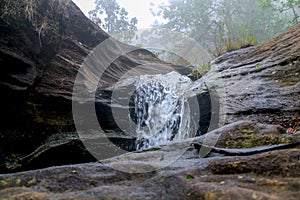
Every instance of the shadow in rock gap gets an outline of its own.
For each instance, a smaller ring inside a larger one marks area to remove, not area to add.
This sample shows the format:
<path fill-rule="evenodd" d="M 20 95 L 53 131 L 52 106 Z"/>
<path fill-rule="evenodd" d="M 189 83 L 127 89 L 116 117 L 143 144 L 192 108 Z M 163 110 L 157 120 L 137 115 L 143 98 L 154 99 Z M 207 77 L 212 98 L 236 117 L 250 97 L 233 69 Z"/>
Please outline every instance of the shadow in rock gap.
<path fill-rule="evenodd" d="M 202 135 L 208 132 L 209 127 L 211 119 L 211 113 L 212 115 L 211 109 L 212 107 L 210 94 L 208 91 L 197 96 L 197 98 L 200 112 L 199 123 L 199 127 L 197 131 L 197 136 Z"/>
<path fill-rule="evenodd" d="M 61 133 L 54 135 L 50 136 L 50 138 L 43 142 L 40 146 L 30 153 L 26 154 L 11 154 L 5 153 L 5 156 L 1 156 L 2 161 L 0 165 L 0 173 L 9 173 L 22 171 L 29 170 L 39 169 L 54 166 L 83 163 L 97 161 L 86 149 L 79 138 L 76 133 Z"/>
<path fill-rule="evenodd" d="M 120 89 L 125 91 L 118 91 L 119 97 L 121 99 L 128 96 L 128 91 L 133 91 L 129 101 L 128 100 L 127 105 L 112 105 L 111 100 L 113 91 L 112 87 L 97 91 L 95 106 L 97 117 L 102 130 L 106 133 L 118 136 L 126 136 L 131 138 L 129 144 L 127 141 L 127 145 L 122 145 L 121 149 L 128 151 L 133 151 L 140 147 L 148 148 L 150 142 L 148 138 L 142 137 L 136 140 L 135 146 L 133 142 L 137 137 L 137 131 L 149 131 L 151 123 L 157 125 L 157 121 L 151 120 L 149 116 L 153 113 L 154 106 L 158 104 L 165 104 L 159 108 L 170 110 L 170 112 L 174 117 L 168 119 L 157 129 L 151 130 L 158 130 L 155 135 L 163 134 L 161 132 L 169 132 L 168 135 L 170 142 L 174 139 L 182 122 L 185 117 L 181 114 L 183 106 L 180 100 L 169 97 L 165 92 L 165 88 L 159 84 L 152 84 L 143 85 L 138 88 Z M 190 119 L 189 123 L 191 128 L 189 137 L 199 136 L 204 134 L 211 130 L 218 128 L 219 114 L 219 102 L 214 89 L 197 95 L 197 98 L 190 98 L 183 103 L 188 105 Z M 120 119 L 114 119 L 117 118 L 125 118 L 120 120 L 129 128 L 125 130 L 119 127 Z M 158 110 L 157 113 L 159 115 L 163 114 L 163 110 Z M 112 109 L 114 109 L 118 116 L 114 116 Z M 132 88 L 132 85 L 127 86 Z M 172 107 L 173 104 L 174 110 Z"/>
<path fill-rule="evenodd" d="M 208 132 L 218 128 L 220 120 L 219 115 L 220 117 L 220 105 L 219 98 L 215 90 L 211 89 L 203 93 L 197 95 L 197 99 L 199 107 L 200 114 L 199 119 L 199 124 L 196 136 L 204 135 Z"/>

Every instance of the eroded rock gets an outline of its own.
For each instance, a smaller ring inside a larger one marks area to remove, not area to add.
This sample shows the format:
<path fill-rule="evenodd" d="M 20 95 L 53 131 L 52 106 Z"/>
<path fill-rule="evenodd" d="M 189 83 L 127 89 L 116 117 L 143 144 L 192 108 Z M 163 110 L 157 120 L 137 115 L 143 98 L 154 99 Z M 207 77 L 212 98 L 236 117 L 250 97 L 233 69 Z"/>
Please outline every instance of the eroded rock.
<path fill-rule="evenodd" d="M 280 199 L 284 198 L 297 199 L 299 194 L 298 188 L 299 184 L 299 157 L 300 153 L 299 146 L 290 149 L 273 151 L 245 157 L 211 155 L 207 158 L 201 158 L 190 144 L 194 141 L 203 141 L 204 136 L 192 139 L 188 139 L 152 150 L 130 153 L 103 161 L 102 162 L 47 168 L 47 169 L 4 175 L 0 175 L 0 194 L 4 197 L 12 195 L 27 195 L 27 197 L 63 199 L 68 198 L 74 199 L 78 198 L 89 199 L 97 198 L 106 199 L 179 199 L 233 199 L 237 198 L 250 199 Z M 259 126 L 258 137 L 262 137 L 263 133 L 270 130 L 270 134 L 282 134 L 269 125 L 258 125 L 248 122 L 242 121 L 214 131 L 223 137 L 230 137 L 227 131 L 232 131 L 236 128 L 248 126 L 248 131 L 257 131 Z M 145 173 L 134 173 L 138 169 L 146 169 Z M 182 149 L 185 153 L 178 157 Z M 176 159 L 166 164 L 172 157 Z"/>
<path fill-rule="evenodd" d="M 299 117 L 300 105 L 300 75 L 300 58 L 299 54 L 300 50 L 300 22 L 283 34 L 260 45 L 227 53 L 216 59 L 212 63 L 211 70 L 203 77 L 210 84 L 217 87 L 221 107 L 224 109 L 222 115 L 227 123 L 238 121 L 242 119 L 248 119 L 268 123 L 277 123 L 285 120 L 277 120 L 281 118 L 289 120 L 293 115 Z M 295 124 L 285 123 L 281 124 L 287 128 L 290 126 L 295 126 Z"/>
<path fill-rule="evenodd" d="M 119 51 L 123 48 L 133 50 L 119 56 L 109 65 L 106 73 L 100 82 L 99 86 L 108 85 L 115 82 L 120 76 L 130 69 L 142 65 L 149 71 L 158 73 L 161 66 L 168 66 L 172 69 L 186 73 L 187 69 L 165 63 L 157 58 L 149 51 L 135 48 L 121 43 L 113 39 L 86 17 L 72 1 L 44 0 L 31 0 L 17 1 L 3 0 L 0 6 L 0 66 L 0 88 L 2 95 L 0 102 L 1 117 L 0 136 L 0 147 L 1 157 L 26 156 L 45 143 L 52 135 L 70 132 L 76 135 L 72 112 L 72 95 L 74 82 L 78 71 L 87 55 L 98 45 L 107 40 L 105 54 L 100 56 L 106 57 Z M 87 78 L 87 83 L 93 79 Z"/>
<path fill-rule="evenodd" d="M 299 44 L 300 24 L 297 24 L 282 35 L 261 45 L 227 53 L 212 62 L 212 70 L 203 77 L 209 83 L 217 83 L 216 91 L 219 95 L 220 108 L 225 108 L 220 117 L 229 124 L 202 136 L 139 152 L 131 153 L 94 163 L 55 167 L 19 173 L 0 175 L 0 198 L 71 199 L 182 199 L 299 199 L 299 146 L 245 157 L 233 157 L 209 153 L 208 158 L 202 158 L 191 145 L 192 142 L 203 142 L 227 148 L 247 148 L 263 145 L 299 142 L 299 134 L 286 134 L 286 128 L 300 128 L 298 123 L 300 105 L 299 96 Z M 47 159 L 46 154 L 56 149 L 41 145 L 52 135 L 69 130 L 74 131 L 70 104 L 73 82 L 77 71 L 85 56 L 99 43 L 109 37 L 85 17 L 71 1 L 4 1 L 0 8 L 2 16 L 0 23 L 1 67 L 0 88 L 7 98 L 1 98 L 1 110 L 4 116 L 4 120 L 1 126 L 1 159 L 21 151 L 26 158 L 33 158 L 40 153 L 40 159 Z M 140 64 L 160 66 L 166 65 L 146 50 L 137 50 L 121 57 L 112 64 L 110 69 L 129 69 Z M 114 82 L 118 74 L 108 73 L 99 85 L 107 86 Z M 72 149 L 79 144 L 70 142 L 79 140 L 66 140 L 64 144 L 71 144 Z M 116 41 L 108 49 L 119 48 L 121 44 Z M 25 8 L 32 10 L 38 10 L 43 12 L 24 13 Z M 60 19 L 50 18 L 54 11 Z M 7 11 L 8 7 L 17 9 Z M 138 170 L 146 173 L 134 173 Z M 21 68 L 7 66 L 13 65 Z M 57 20 L 62 23 L 56 24 Z"/>

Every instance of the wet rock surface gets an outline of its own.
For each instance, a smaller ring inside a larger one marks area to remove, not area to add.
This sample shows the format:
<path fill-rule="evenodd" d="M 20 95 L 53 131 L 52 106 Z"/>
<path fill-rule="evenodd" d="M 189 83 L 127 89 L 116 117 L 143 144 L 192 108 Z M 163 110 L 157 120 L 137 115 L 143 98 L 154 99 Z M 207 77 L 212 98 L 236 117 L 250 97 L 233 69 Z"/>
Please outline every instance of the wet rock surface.
<path fill-rule="evenodd" d="M 300 25 L 299 23 L 283 34 L 260 45 L 227 53 L 216 59 L 212 63 L 211 69 L 204 78 L 210 82 L 219 82 L 214 84 L 217 86 L 220 99 L 219 100 L 224 108 L 225 122 L 229 123 L 243 119 L 247 119 L 259 121 L 267 123 L 281 124 L 286 128 L 295 126 L 299 126 L 299 120 L 291 120 L 292 116 L 299 117 L 300 105 L 299 97 L 300 91 L 300 66 L 300 33 L 299 29 Z"/>
<path fill-rule="evenodd" d="M 96 25 L 89 20 L 72 1 L 42 0 L 33 0 L 17 1 L 3 0 L 0 6 L 0 66 L 0 88 L 2 95 L 0 102 L 1 115 L 0 142 L 1 163 L 14 157 L 23 157 L 35 151 L 54 135 L 61 133 L 73 133 L 73 137 L 77 137 L 72 114 L 72 95 L 74 82 L 78 71 L 87 55 L 97 46 L 107 40 L 104 53 L 100 58 L 119 53 L 123 50 L 128 50 L 128 52 L 117 57 L 107 68 L 107 72 L 100 82 L 99 86 L 108 85 L 114 82 L 128 70 L 141 65 L 146 70 L 158 73 L 161 66 L 167 66 L 182 73 L 187 73 L 189 69 L 165 63 L 146 50 L 134 48 L 119 42 L 111 38 Z M 75 143 L 74 149 L 82 145 Z"/>
<path fill-rule="evenodd" d="M 299 128 L 300 94 L 299 80 L 300 48 L 300 24 L 295 25 L 285 33 L 260 45 L 226 53 L 212 62 L 212 68 L 203 78 L 209 86 L 216 86 L 209 92 L 217 97 L 221 110 L 218 117 L 225 120 L 220 129 L 205 127 L 200 133 L 209 132 L 201 136 L 142 151 L 129 153 L 97 162 L 89 155 L 76 134 L 71 111 L 71 99 L 73 84 L 77 71 L 84 59 L 94 47 L 109 37 L 86 18 L 71 1 L 20 1 L 4 1 L 0 6 L 1 13 L 0 26 L 0 61 L 1 65 L 0 88 L 5 97 L 0 100 L 2 119 L 0 130 L 0 199 L 229 199 L 299 199 L 300 150 L 298 145 L 248 156 L 230 156 L 218 153 L 212 153 L 195 149 L 192 143 L 196 143 L 228 149 L 239 149 L 246 152 L 259 146 L 288 144 L 300 142 Z M 160 73 L 157 67 L 166 65 L 185 74 L 187 69 L 164 63 L 146 50 L 136 50 L 122 56 L 112 63 L 100 82 L 99 87 L 107 88 L 117 80 L 123 72 L 139 65 L 143 66 L 144 72 Z M 107 47 L 107 52 L 115 53 L 116 49 L 131 48 L 112 39 Z M 30 170 L 54 165 L 67 164 L 86 162 L 90 163 Z M 111 138 L 116 144 L 123 145 L 115 138 Z M 11 173 L 19 170 L 29 170 L 25 172 Z M 128 145 L 132 145 L 132 140 L 128 138 Z M 92 76 L 90 71 L 85 76 Z M 296 130 L 291 132 L 289 128 Z"/>
<path fill-rule="evenodd" d="M 107 199 L 198 199 L 230 199 L 234 198 L 253 199 L 297 199 L 299 194 L 299 173 L 300 169 L 299 158 L 300 152 L 299 145 L 290 149 L 272 151 L 250 156 L 239 157 L 211 154 L 206 158 L 201 158 L 195 149 L 191 146 L 191 142 L 202 142 L 208 139 L 213 139 L 216 135 L 223 138 L 223 141 L 232 141 L 232 134 L 235 136 L 241 133 L 236 129 L 244 129 L 245 126 L 263 140 L 263 133 L 275 134 L 283 138 L 293 138 L 289 141 L 300 141 L 298 136 L 293 137 L 279 132 L 271 125 L 256 124 L 249 121 L 239 121 L 199 137 L 182 141 L 151 150 L 130 153 L 100 162 L 49 168 L 45 169 L 5 175 L 0 175 L 0 191 L 1 197 L 13 198 L 52 199 L 92 199 L 96 198 Z M 144 169 L 146 173 L 130 173 L 130 169 L 134 172 Z M 220 142 L 219 146 L 223 147 Z M 168 163 L 171 159 L 173 162 Z"/>

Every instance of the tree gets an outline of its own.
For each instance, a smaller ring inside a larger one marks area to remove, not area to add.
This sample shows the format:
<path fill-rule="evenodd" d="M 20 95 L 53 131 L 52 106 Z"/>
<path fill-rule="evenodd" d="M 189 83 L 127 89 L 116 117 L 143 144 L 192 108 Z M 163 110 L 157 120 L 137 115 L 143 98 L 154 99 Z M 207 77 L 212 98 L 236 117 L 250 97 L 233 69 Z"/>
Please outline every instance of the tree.
<path fill-rule="evenodd" d="M 95 3 L 96 4 L 95 9 L 89 12 L 89 16 L 91 19 L 93 21 L 100 27 L 108 33 L 112 35 L 118 37 L 116 38 L 124 42 L 130 42 L 133 37 L 135 32 L 137 29 L 136 25 L 138 21 L 137 18 L 134 17 L 130 19 L 128 17 L 128 12 L 122 7 L 118 4 L 116 0 L 96 0 Z"/>
<path fill-rule="evenodd" d="M 159 7 L 158 14 L 162 14 L 164 18 L 169 21 L 162 26 L 166 28 L 184 33 L 193 38 L 216 56 L 217 56 L 228 50 L 238 48 L 247 43 L 257 43 L 268 39 L 280 33 L 289 26 L 287 16 L 283 13 L 281 13 L 271 7 L 261 5 L 261 1 L 271 1 L 269 0 L 175 0 L 170 0 L 168 4 Z"/>
<path fill-rule="evenodd" d="M 300 18 L 300 0 L 282 0 L 278 1 L 270 0 L 260 0 L 260 3 L 261 1 L 263 7 L 269 7 L 276 11 L 278 11 L 281 13 L 288 13 L 291 17 L 289 21 L 291 25 L 296 23 L 299 22 Z"/>

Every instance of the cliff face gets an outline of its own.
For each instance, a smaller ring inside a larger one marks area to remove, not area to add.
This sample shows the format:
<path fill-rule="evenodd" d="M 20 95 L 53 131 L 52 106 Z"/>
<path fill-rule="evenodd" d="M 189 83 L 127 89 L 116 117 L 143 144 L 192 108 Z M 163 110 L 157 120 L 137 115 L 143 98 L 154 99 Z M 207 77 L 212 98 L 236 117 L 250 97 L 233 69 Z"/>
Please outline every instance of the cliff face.
<path fill-rule="evenodd" d="M 78 8 L 70 1 L 32 0 L 20 1 L 4 1 L 1 5 L 1 37 L 0 41 L 1 47 L 1 63 L 2 69 L 1 86 L 12 90 L 37 92 L 42 95 L 55 96 L 66 98 L 70 98 L 72 90 L 73 82 L 74 77 L 83 60 L 92 48 L 108 37 L 106 34 L 84 16 Z"/>
<path fill-rule="evenodd" d="M 20 146 L 27 146 L 31 150 L 39 145 L 45 138 L 54 133 L 75 131 L 71 111 L 71 101 L 74 81 L 78 70 L 87 55 L 98 45 L 109 37 L 106 33 L 88 19 L 72 1 L 64 0 L 32 0 L 18 1 L 2 0 L 0 7 L 0 65 L 0 88 L 3 95 L 0 102 L 2 119 L 0 130 L 1 138 L 0 144 L 5 150 L 14 151 Z M 147 63 L 158 66 L 165 64 L 148 51 L 144 50 L 136 50 L 127 54 L 123 55 L 110 65 L 109 70 L 123 72 L 138 65 Z M 108 44 L 107 55 L 122 43 L 112 40 Z M 113 77 L 107 77 L 103 82 L 114 82 Z"/>
<path fill-rule="evenodd" d="M 77 6 L 72 1 L 64 0 L 60 1 L 56 0 L 26 0 L 21 2 L 4 0 L 1 4 L 0 10 L 1 16 L 0 22 L 1 30 L 0 34 L 1 56 L 1 87 L 18 91 L 26 91 L 36 92 L 42 95 L 70 99 L 72 95 L 73 83 L 78 69 L 90 51 L 102 42 L 109 37 L 106 33 L 84 16 Z M 115 61 L 110 68 L 117 68 L 121 70 L 129 65 L 135 66 L 141 63 L 151 63 L 162 64 L 162 62 L 149 52 L 144 50 L 138 50 Z M 119 43 L 112 40 L 109 45 L 112 49 L 117 47 Z"/>
<path fill-rule="evenodd" d="M 26 143 L 34 143 L 44 139 L 46 132 L 69 131 L 73 130 L 70 98 L 71 100 L 73 84 L 79 67 L 92 48 L 108 37 L 105 33 L 84 16 L 82 12 L 70 1 L 35 0 L 17 1 L 5 1 L 1 3 L 0 11 L 1 15 L 0 24 L 1 29 L 0 34 L 0 52 L 1 72 L 0 83 L 1 91 L 5 94 L 5 98 L 1 99 L 2 118 L 4 121 L 1 127 L 1 135 L 6 144 L 12 142 L 13 146 L 20 141 Z"/>
<path fill-rule="evenodd" d="M 110 64 L 101 80 L 102 85 L 111 85 L 129 70 L 138 66 L 143 66 L 143 70 L 153 73 L 160 73 L 163 66 L 167 66 L 184 74 L 188 73 L 188 69 L 165 63 L 146 50 L 132 48 L 113 39 L 107 40 L 109 36 L 84 16 L 72 1 L 56 0 L 36 0 L 14 1 L 4 0 L 0 7 L 0 90 L 3 95 L 0 101 L 1 116 L 0 137 L 0 173 L 9 170 L 20 170 L 23 164 L 29 164 L 28 169 L 70 163 L 93 161 L 77 136 L 73 121 L 71 101 L 74 81 L 83 61 L 96 46 L 106 41 L 105 53 L 98 58 L 100 64 L 102 56 L 107 57 L 123 48 L 134 49 L 129 52 L 118 57 L 114 62 Z M 299 84 L 300 24 L 296 24 L 285 33 L 261 45 L 227 53 L 212 62 L 212 68 L 203 78 L 208 84 L 216 87 L 209 91 L 212 97 L 216 89 L 217 103 L 220 104 L 221 113 L 208 113 L 222 118 L 226 124 L 242 120 L 250 120 L 281 125 L 280 130 L 291 128 L 299 129 L 300 93 Z M 199 107 L 207 109 L 207 103 L 210 97 L 199 95 Z M 198 123 L 206 129 L 211 117 L 202 116 L 204 119 Z M 93 71 L 87 71 L 85 77 L 93 77 Z M 110 126 L 107 121 L 111 123 L 106 117 L 103 122 Z M 87 85 L 94 81 L 88 78 Z M 132 141 L 128 139 L 128 146 L 132 145 Z M 120 145 L 124 144 L 124 139 Z"/>
<path fill-rule="evenodd" d="M 300 141 L 299 127 L 300 95 L 300 22 L 281 35 L 258 46 L 226 53 L 212 62 L 211 70 L 203 77 L 209 90 L 210 97 L 199 96 L 199 107 L 207 107 L 207 101 L 201 103 L 201 98 L 211 100 L 212 111 L 211 115 L 224 120 L 228 124 L 205 135 L 137 153 L 129 153 L 103 162 L 55 167 L 19 173 L 0 175 L 0 198 L 47 199 L 81 198 L 86 199 L 112 198 L 117 199 L 162 199 L 246 199 L 250 197 L 256 199 L 299 199 L 300 179 L 299 147 Z M 71 101 L 73 85 L 77 72 L 86 56 L 100 43 L 110 37 L 88 20 L 72 2 L 60 0 L 30 0 L 18 1 L 2 0 L 0 7 L 0 86 L 1 96 L 0 103 L 1 115 L 0 138 L 0 174 L 14 171 L 74 163 L 94 161 L 76 135 L 71 110 Z M 140 65 L 152 73 L 160 73 L 160 67 L 167 66 L 184 73 L 186 69 L 164 63 L 146 50 L 137 49 L 120 57 L 107 67 L 107 72 L 100 82 L 104 85 L 111 85 L 126 71 Z M 192 142 L 200 147 L 204 141 L 218 139 L 215 150 L 218 154 L 210 153 L 207 158 L 199 158 L 199 152 L 191 146 Z M 106 46 L 104 58 L 122 47 L 132 48 L 111 39 Z M 122 140 L 120 145 L 132 145 L 132 140 L 126 140 Z M 294 134 L 287 133 L 287 127 L 299 130 Z M 213 109 L 215 99 L 220 109 Z M 84 75 L 93 77 L 92 70 Z M 148 173 L 132 173 L 140 170 Z M 278 144 L 288 143 L 279 148 Z M 203 87 L 199 87 L 199 95 L 202 91 Z M 262 153 L 267 148 L 270 152 Z"/>
<path fill-rule="evenodd" d="M 224 112 L 220 114 L 225 118 L 225 123 L 231 123 L 243 119 L 258 121 L 265 123 L 270 123 L 279 124 L 287 128 L 298 127 L 299 123 L 300 101 L 300 53 L 300 22 L 289 29 L 284 33 L 260 45 L 227 53 L 212 61 L 211 70 L 205 75 L 204 79 L 212 83 L 221 83 L 217 86 L 219 93 L 218 99 Z M 294 120 L 291 119 L 294 115 Z"/>

